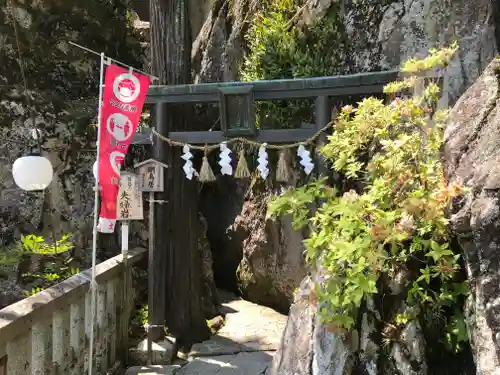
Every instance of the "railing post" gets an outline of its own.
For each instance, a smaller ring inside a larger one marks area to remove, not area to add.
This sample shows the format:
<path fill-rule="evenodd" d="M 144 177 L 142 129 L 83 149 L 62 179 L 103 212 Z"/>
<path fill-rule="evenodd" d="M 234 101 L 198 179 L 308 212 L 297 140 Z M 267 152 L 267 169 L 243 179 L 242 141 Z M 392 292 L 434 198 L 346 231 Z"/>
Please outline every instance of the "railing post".
<path fill-rule="evenodd" d="M 7 375 L 25 375 L 31 373 L 31 361 L 29 356 L 30 350 L 30 340 L 27 338 L 30 336 L 23 336 L 7 343 Z"/>
<path fill-rule="evenodd" d="M 116 343 L 117 337 L 116 322 L 117 318 L 116 313 L 116 306 L 115 302 L 116 294 L 116 284 L 115 280 L 112 280 L 107 283 L 107 300 L 106 313 L 108 317 L 108 333 L 107 335 L 109 339 L 108 347 L 109 359 L 109 365 L 114 365 L 116 358 Z"/>
<path fill-rule="evenodd" d="M 96 311 L 97 327 L 97 339 L 95 348 L 96 348 L 95 356 L 96 362 L 96 368 L 98 371 L 98 373 L 104 373 L 108 368 L 107 338 L 106 336 L 107 326 L 106 299 L 106 285 L 99 284 L 97 291 L 97 307 Z"/>
<path fill-rule="evenodd" d="M 31 375 L 45 375 L 46 369 L 47 366 L 52 365 L 52 351 L 49 349 L 52 345 L 52 331 L 51 333 L 52 324 L 47 321 L 48 320 L 35 322 L 32 328 L 31 335 Z"/>
<path fill-rule="evenodd" d="M 68 352 L 70 341 L 68 336 L 70 321 L 68 308 L 61 311 L 57 311 L 53 314 L 52 325 L 52 357 L 53 375 L 60 375 L 67 374 L 69 370 Z"/>
<path fill-rule="evenodd" d="M 90 289 L 85 295 L 85 300 L 84 331 L 84 369 L 85 375 L 88 371 L 89 359 L 90 353 L 89 349 L 90 335 L 90 331 L 93 326 L 92 322 L 91 303 L 91 294 Z"/>
<path fill-rule="evenodd" d="M 85 307 L 85 302 L 83 301 L 76 303 L 72 303 L 70 307 L 70 351 L 70 360 L 72 364 L 72 369 L 71 373 L 74 375 L 78 375 L 83 374 L 84 370 L 83 359 L 81 354 L 84 350 L 85 342 L 85 329 L 84 325 Z"/>
<path fill-rule="evenodd" d="M 131 270 L 129 266 L 127 257 L 124 257 L 123 260 L 124 270 L 123 277 L 122 300 L 122 312 L 120 318 L 121 338 L 122 352 L 122 356 L 124 364 L 127 365 L 129 361 L 128 359 L 129 355 L 128 348 L 128 331 L 130 315 L 131 307 L 131 294 L 132 290 L 131 275 Z"/>

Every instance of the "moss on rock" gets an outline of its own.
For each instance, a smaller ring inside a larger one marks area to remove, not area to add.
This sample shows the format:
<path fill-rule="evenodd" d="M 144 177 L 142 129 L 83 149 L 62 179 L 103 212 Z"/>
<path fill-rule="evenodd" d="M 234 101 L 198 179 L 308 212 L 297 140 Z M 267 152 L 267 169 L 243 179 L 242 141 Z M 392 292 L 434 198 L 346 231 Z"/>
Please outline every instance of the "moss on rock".
<path fill-rule="evenodd" d="M 340 5 L 333 2 L 322 18 L 309 27 L 299 27 L 305 0 L 269 0 L 263 8 L 253 19 L 247 38 L 249 46 L 249 51 L 241 68 L 242 79 L 248 81 L 336 75 L 343 72 L 344 63 L 343 56 L 346 48 L 345 37 L 345 30 L 342 18 Z M 294 121 L 312 122 L 311 102 L 307 99 L 298 101 L 284 101 L 260 103 L 259 108 L 261 122 L 266 121 L 266 125 L 277 128 Z"/>

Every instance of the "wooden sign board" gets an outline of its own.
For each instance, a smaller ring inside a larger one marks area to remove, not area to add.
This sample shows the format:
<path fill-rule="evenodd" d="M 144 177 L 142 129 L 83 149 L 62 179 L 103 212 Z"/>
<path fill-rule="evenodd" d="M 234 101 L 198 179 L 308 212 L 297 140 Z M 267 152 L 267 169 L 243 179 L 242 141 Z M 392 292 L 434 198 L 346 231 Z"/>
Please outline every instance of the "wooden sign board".
<path fill-rule="evenodd" d="M 117 220 L 143 220 L 143 206 L 142 193 L 139 187 L 139 182 L 136 174 L 128 172 L 121 172 L 117 205 Z"/>
<path fill-rule="evenodd" d="M 160 192 L 164 191 L 164 168 L 167 168 L 167 166 L 153 159 L 150 159 L 135 165 L 139 181 L 139 189 L 144 192 Z"/>

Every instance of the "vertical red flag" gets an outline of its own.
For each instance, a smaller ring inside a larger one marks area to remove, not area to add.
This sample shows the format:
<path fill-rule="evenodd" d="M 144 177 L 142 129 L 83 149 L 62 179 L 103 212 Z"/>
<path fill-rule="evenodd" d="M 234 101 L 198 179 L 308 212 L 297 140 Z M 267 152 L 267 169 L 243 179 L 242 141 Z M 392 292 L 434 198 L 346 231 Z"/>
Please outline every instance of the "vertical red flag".
<path fill-rule="evenodd" d="M 98 174 L 101 198 L 101 206 L 98 230 L 103 233 L 114 233 L 117 215 L 116 209 L 119 187 L 120 170 L 129 147 L 138 126 L 143 107 L 149 87 L 150 81 L 149 77 L 128 70 L 115 65 L 110 65 L 105 71 L 105 85 L 103 95 L 103 101 L 101 109 L 101 126 L 99 142 L 100 150 L 98 157 Z"/>

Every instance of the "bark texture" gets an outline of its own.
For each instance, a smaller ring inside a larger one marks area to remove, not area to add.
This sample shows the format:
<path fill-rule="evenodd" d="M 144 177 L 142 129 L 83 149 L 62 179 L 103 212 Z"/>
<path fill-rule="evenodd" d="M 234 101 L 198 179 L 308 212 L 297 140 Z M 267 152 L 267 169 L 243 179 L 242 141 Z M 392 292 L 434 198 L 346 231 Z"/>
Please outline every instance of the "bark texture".
<path fill-rule="evenodd" d="M 209 333 L 204 317 L 202 302 L 201 259 L 198 249 L 198 235 L 199 230 L 197 182 L 188 180 L 182 176 L 181 149 L 169 147 L 163 143 L 157 156 L 170 167 L 165 174 L 165 191 L 160 194 L 160 199 L 169 202 L 158 207 L 156 226 L 156 247 L 161 249 L 165 263 L 165 317 L 169 333 L 177 337 L 181 345 L 186 345 L 206 339 Z M 152 72 L 160 78 L 159 84 L 185 84 L 190 82 L 190 49 L 191 43 L 188 16 L 188 2 L 184 0 L 152 0 L 150 3 Z M 161 116 L 161 123 L 157 124 L 159 132 L 164 133 L 188 129 L 188 116 L 184 107 L 166 105 Z"/>

